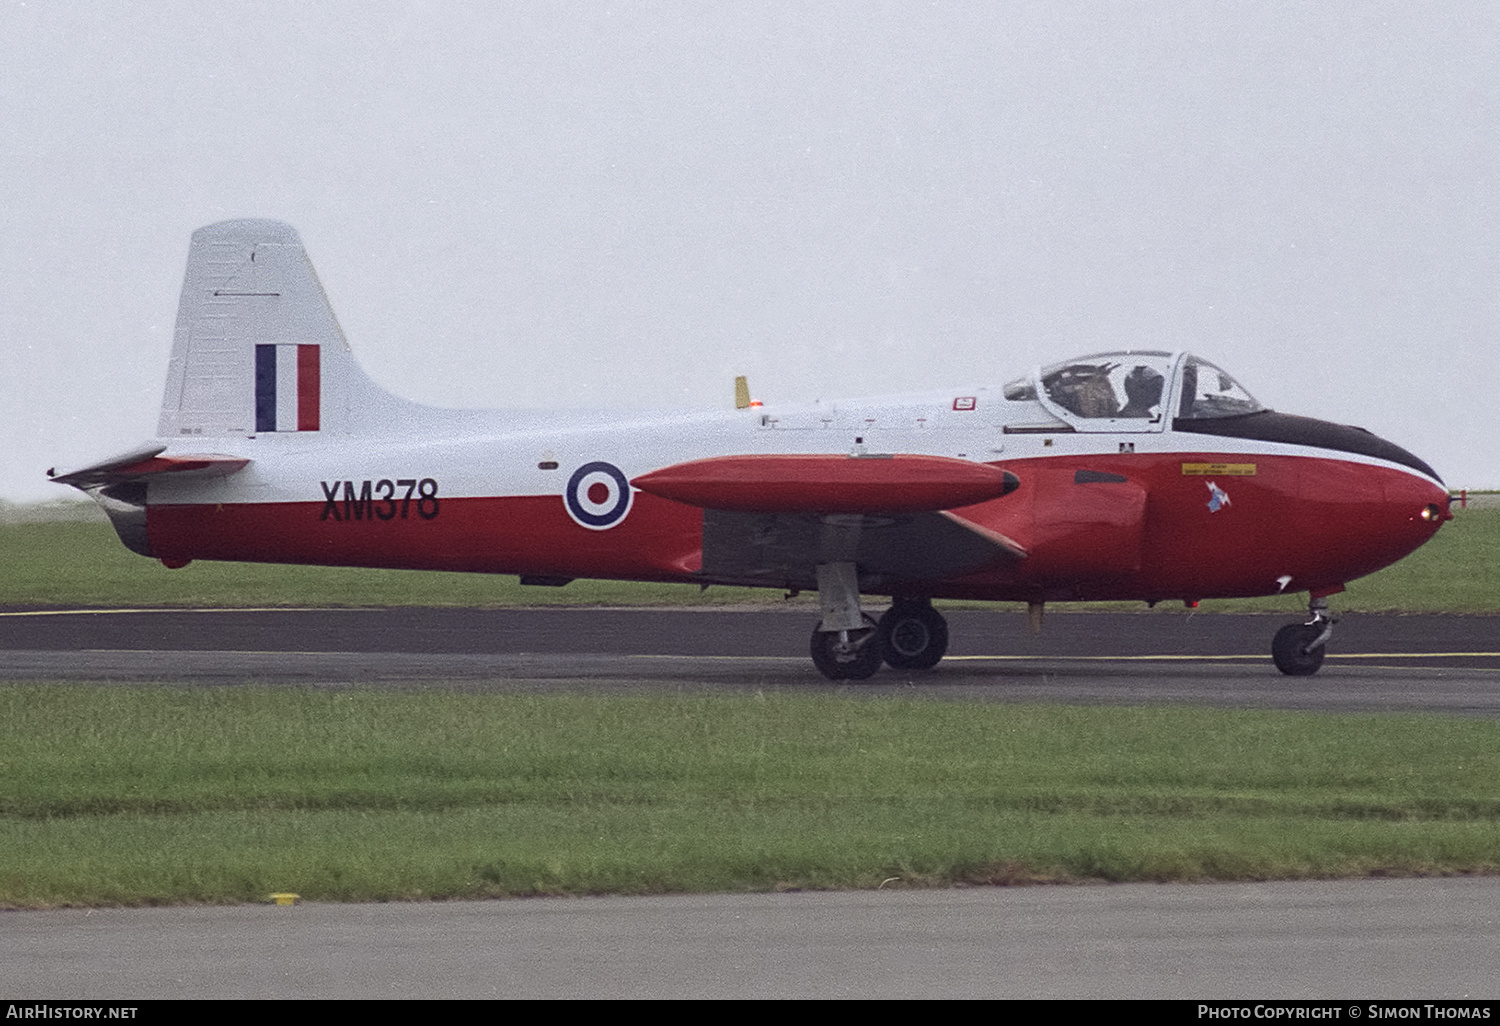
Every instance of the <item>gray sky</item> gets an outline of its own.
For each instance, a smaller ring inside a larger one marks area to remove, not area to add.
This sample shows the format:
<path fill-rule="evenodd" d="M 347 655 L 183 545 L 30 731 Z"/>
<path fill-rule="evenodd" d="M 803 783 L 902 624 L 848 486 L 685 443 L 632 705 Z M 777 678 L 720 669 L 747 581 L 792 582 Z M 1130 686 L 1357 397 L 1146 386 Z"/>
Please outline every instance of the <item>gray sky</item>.
<path fill-rule="evenodd" d="M 1039 364 L 1103 348 L 1188 348 L 1225 367 L 1270 407 L 1366 426 L 1429 460 L 1453 487 L 1500 487 L 1500 215 L 1500 7 L 1457 0 L 1416 3 L 903 2 L 549 3 L 0 2 L 0 403 L 0 499 L 61 498 L 43 472 L 107 457 L 154 434 L 190 232 L 225 217 L 270 216 L 298 226 L 358 358 L 377 381 L 420 402 L 482 406 L 729 406 L 737 372 L 767 404 L 1003 381 Z"/>

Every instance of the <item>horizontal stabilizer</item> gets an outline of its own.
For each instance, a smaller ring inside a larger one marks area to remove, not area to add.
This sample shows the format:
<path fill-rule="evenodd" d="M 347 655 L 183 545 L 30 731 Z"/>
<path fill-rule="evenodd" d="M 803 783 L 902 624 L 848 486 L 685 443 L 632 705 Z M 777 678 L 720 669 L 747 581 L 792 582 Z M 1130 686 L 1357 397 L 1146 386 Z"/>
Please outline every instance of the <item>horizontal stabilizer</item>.
<path fill-rule="evenodd" d="M 201 476 L 225 476 L 237 472 L 251 461 L 247 458 L 213 454 L 183 454 L 164 456 L 165 446 L 149 446 L 84 468 L 59 475 L 48 473 L 53 481 L 86 489 L 165 474 L 195 474 Z"/>
<path fill-rule="evenodd" d="M 1013 492 L 1020 482 L 1013 474 L 990 465 L 945 457 L 915 455 L 859 456 L 835 455 L 748 455 L 717 457 L 674 465 L 634 478 L 632 485 L 644 492 L 696 507 L 737 512 L 842 514 L 930 512 L 968 506 Z"/>

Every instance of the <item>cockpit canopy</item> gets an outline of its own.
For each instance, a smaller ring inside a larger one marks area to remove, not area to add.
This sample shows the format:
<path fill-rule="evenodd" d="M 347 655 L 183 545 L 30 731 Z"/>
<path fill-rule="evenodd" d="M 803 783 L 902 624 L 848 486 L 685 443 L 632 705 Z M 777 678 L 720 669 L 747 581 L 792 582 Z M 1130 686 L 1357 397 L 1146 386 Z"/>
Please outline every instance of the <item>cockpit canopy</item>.
<path fill-rule="evenodd" d="M 1190 354 L 1149 351 L 1124 351 L 1086 356 L 1041 368 L 1026 378 L 1014 380 L 1004 387 L 1005 398 L 1014 401 L 1038 400 L 1050 413 L 1082 430 L 1156 430 L 1167 415 L 1190 420 L 1230 417 L 1257 412 L 1264 408 L 1229 375 L 1208 362 Z"/>

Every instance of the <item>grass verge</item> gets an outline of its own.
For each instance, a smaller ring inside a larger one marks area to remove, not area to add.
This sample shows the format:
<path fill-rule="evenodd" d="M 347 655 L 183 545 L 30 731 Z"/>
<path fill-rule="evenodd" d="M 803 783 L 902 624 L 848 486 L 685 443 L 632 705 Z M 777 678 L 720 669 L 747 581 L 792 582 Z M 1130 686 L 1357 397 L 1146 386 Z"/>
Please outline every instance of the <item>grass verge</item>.
<path fill-rule="evenodd" d="M 1095 708 L 894 700 L 869 703 L 826 695 L 613 697 L 24 685 L 0 688 L 0 907 L 254 901 L 287 889 L 310 899 L 354 901 L 596 893 L 653 893 L 1102 880 L 1269 879 L 1500 871 L 1500 724 L 1482 720 L 1159 708 Z"/>
<path fill-rule="evenodd" d="M 763 589 L 714 587 L 705 592 L 696 585 L 577 580 L 564 588 L 521 586 L 516 576 L 432 571 L 417 571 L 198 561 L 176 571 L 126 550 L 107 523 L 52 522 L 0 525 L 0 606 L 162 607 L 457 606 L 484 608 L 537 605 L 714 605 L 781 601 L 782 592 Z"/>

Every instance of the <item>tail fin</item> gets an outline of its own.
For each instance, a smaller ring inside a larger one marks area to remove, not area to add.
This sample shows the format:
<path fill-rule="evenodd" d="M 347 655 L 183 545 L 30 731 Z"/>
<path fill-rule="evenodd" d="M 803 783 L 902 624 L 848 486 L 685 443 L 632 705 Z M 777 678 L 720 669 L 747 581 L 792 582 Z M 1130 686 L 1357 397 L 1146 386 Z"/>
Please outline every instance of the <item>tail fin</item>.
<path fill-rule="evenodd" d="M 355 361 L 294 228 L 269 220 L 231 220 L 205 227 L 193 233 L 158 431 L 159 438 L 243 436 L 274 432 L 342 432 L 350 430 L 349 411 L 406 405 L 371 382 Z"/>

